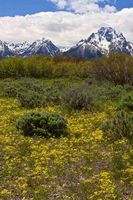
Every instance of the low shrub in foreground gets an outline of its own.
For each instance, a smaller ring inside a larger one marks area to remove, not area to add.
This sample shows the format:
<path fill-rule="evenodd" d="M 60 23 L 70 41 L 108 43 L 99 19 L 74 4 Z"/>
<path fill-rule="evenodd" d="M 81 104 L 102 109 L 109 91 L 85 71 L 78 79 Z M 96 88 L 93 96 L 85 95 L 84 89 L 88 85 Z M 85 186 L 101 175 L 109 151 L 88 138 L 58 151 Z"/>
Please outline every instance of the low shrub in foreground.
<path fill-rule="evenodd" d="M 71 108 L 74 109 L 86 109 L 91 111 L 93 109 L 95 97 L 96 94 L 92 93 L 92 92 L 89 88 L 82 86 L 84 87 L 77 88 L 73 88 L 67 91 L 64 96 L 63 99 L 65 104 Z"/>
<path fill-rule="evenodd" d="M 121 111 L 111 120 L 107 121 L 103 124 L 102 129 L 104 133 L 105 138 L 109 139 L 107 140 L 115 141 L 120 139 L 127 138 L 132 145 L 133 141 L 133 114 L 129 114 L 123 111 Z"/>
<path fill-rule="evenodd" d="M 133 95 L 128 95 L 123 98 L 122 99 L 118 106 L 118 109 L 126 109 L 132 111 L 133 111 Z"/>
<path fill-rule="evenodd" d="M 6 97 L 13 98 L 17 97 L 18 93 L 21 91 L 20 87 L 16 84 L 11 84 L 13 85 L 9 84 L 11 85 L 6 85 L 4 89 L 3 87 L 3 95 Z"/>
<path fill-rule="evenodd" d="M 55 137 L 58 138 L 62 136 L 66 136 L 68 132 L 67 131 L 67 122 L 63 117 L 56 113 L 38 112 L 33 112 L 26 114 L 20 118 L 17 122 L 16 126 L 18 130 L 21 130 L 24 135 L 27 136 L 34 136 L 32 135 L 42 136 L 47 138 L 51 137 Z"/>
<path fill-rule="evenodd" d="M 57 105 L 61 103 L 62 98 L 63 88 L 59 88 L 55 85 L 53 85 L 48 87 L 47 87 L 44 92 L 44 93 L 46 97 L 46 101 L 55 105 Z"/>
<path fill-rule="evenodd" d="M 46 105 L 46 101 L 45 96 L 42 96 L 44 95 L 37 93 L 39 92 L 28 91 L 27 92 L 23 92 L 18 95 L 18 97 L 17 97 L 22 107 L 31 108 L 41 107 L 45 105 Z"/>
<path fill-rule="evenodd" d="M 122 96 L 125 91 L 123 87 L 121 85 L 107 84 L 106 85 L 102 91 L 101 89 L 102 95 L 103 96 L 107 97 L 105 98 L 111 100 L 115 100 Z"/>
<path fill-rule="evenodd" d="M 3 96 L 8 97 L 16 97 L 20 94 L 24 92 L 31 91 L 41 93 L 43 92 L 44 88 L 40 83 L 37 83 L 37 81 L 27 80 L 29 79 L 23 79 L 25 80 L 20 80 L 19 82 L 12 80 L 5 80 L 4 84 L 1 84 L 0 87 L 2 87 L 3 93 L 2 91 L 3 95 Z"/>
<path fill-rule="evenodd" d="M 27 89 L 32 91 L 39 92 L 43 92 L 44 88 L 44 86 L 40 83 L 42 82 L 37 82 L 37 80 L 33 80 L 29 79 L 31 80 L 22 79 L 19 84 L 20 84 L 20 85 L 24 90 L 28 90 Z"/>

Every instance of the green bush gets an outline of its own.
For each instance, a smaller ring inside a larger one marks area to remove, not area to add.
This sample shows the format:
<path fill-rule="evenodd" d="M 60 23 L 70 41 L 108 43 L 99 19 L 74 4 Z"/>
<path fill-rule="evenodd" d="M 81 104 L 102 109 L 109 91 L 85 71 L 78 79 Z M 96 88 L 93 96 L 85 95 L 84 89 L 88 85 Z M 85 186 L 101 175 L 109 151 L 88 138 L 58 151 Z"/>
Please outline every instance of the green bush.
<path fill-rule="evenodd" d="M 3 96 L 10 97 L 16 97 L 20 94 L 24 92 L 26 93 L 27 91 L 31 91 L 41 93 L 43 93 L 44 89 L 44 87 L 39 83 L 35 80 L 34 81 L 30 79 L 23 79 L 18 81 L 10 80 L 5 80 L 4 84 L 0 85 L 2 88 L 3 92 Z"/>
<path fill-rule="evenodd" d="M 102 129 L 104 133 L 104 137 L 109 140 L 111 141 L 115 141 L 120 139 L 127 138 L 130 142 L 131 144 L 133 141 L 133 114 L 129 114 L 123 111 L 121 111 L 111 120 L 107 121 L 103 124 Z"/>
<path fill-rule="evenodd" d="M 44 89 L 43 85 L 42 85 L 35 80 L 33 79 L 32 81 L 31 79 L 29 80 L 23 79 L 25 80 L 21 80 L 19 84 L 20 84 L 21 87 L 25 90 L 29 90 L 37 92 L 43 92 L 44 90 Z"/>
<path fill-rule="evenodd" d="M 59 57 L 53 57 L 55 58 L 41 55 L 43 56 L 37 55 L 39 56 L 32 56 L 28 58 L 25 58 L 13 57 L 0 60 L 0 78 L 17 77 L 29 77 L 40 78 L 45 77 L 49 78 L 58 77 L 70 77 L 76 75 L 74 76 L 83 77 L 87 77 L 90 69 L 91 63 L 90 61 L 78 60 L 69 58 Z"/>
<path fill-rule="evenodd" d="M 109 84 L 107 87 L 106 85 L 102 91 L 103 92 L 102 97 L 103 95 L 108 99 L 114 100 L 117 99 L 122 96 L 125 91 L 123 87 L 121 85 L 117 85 Z"/>
<path fill-rule="evenodd" d="M 23 78 L 25 79 L 14 81 L 6 81 L 2 84 L 0 84 L 1 94 L 2 96 L 11 98 L 9 97 L 17 98 L 20 102 L 23 107 L 32 108 L 39 107 L 45 105 L 49 103 L 56 104 L 60 104 L 62 100 L 62 94 L 65 89 L 67 86 L 66 84 L 62 83 L 59 81 L 54 81 L 52 85 L 46 85 L 46 86 L 40 81 L 33 79 L 34 80 Z"/>
<path fill-rule="evenodd" d="M 126 109 L 130 111 L 133 111 L 133 95 L 128 95 L 124 97 L 123 97 L 121 101 L 118 106 L 119 111 L 121 109 Z"/>
<path fill-rule="evenodd" d="M 6 97 L 17 97 L 18 94 L 20 90 L 19 86 L 16 84 L 13 84 L 5 86 L 5 88 L 3 88 L 3 95 Z"/>
<path fill-rule="evenodd" d="M 57 86 L 52 85 L 54 86 L 50 86 L 45 89 L 44 93 L 46 96 L 46 101 L 50 103 L 58 104 L 61 103 L 61 99 L 62 99 L 61 95 L 62 91 L 57 88 L 55 87 Z"/>
<path fill-rule="evenodd" d="M 67 134 L 67 122 L 63 117 L 56 113 L 38 112 L 32 112 L 27 114 L 26 114 L 20 118 L 17 122 L 17 126 L 16 124 L 17 129 L 22 131 L 25 136 L 31 136 L 35 135 L 42 136 L 47 138 L 51 137 L 55 137 L 57 138 L 62 136 L 66 136 Z"/>
<path fill-rule="evenodd" d="M 46 100 L 45 96 L 42 96 L 44 95 L 37 93 L 39 92 L 30 91 L 26 91 L 28 92 L 23 92 L 17 95 L 19 96 L 17 97 L 22 107 L 31 108 L 41 107 L 45 105 L 46 105 Z"/>
<path fill-rule="evenodd" d="M 123 54 L 116 53 L 112 54 L 108 55 L 110 56 L 105 56 L 99 59 L 96 59 L 94 62 L 92 69 L 92 73 L 97 80 L 102 81 L 107 81 L 120 85 L 128 84 L 132 85 L 133 83 L 133 60 L 132 56 L 127 55 Z"/>
<path fill-rule="evenodd" d="M 94 101 L 96 97 L 96 94 L 92 93 L 91 89 L 89 92 L 89 88 L 85 86 L 83 86 L 79 88 L 73 88 L 68 90 L 65 94 L 63 98 L 65 104 L 69 106 L 70 108 L 75 109 L 86 109 L 91 111 L 92 110 L 94 105 Z"/>

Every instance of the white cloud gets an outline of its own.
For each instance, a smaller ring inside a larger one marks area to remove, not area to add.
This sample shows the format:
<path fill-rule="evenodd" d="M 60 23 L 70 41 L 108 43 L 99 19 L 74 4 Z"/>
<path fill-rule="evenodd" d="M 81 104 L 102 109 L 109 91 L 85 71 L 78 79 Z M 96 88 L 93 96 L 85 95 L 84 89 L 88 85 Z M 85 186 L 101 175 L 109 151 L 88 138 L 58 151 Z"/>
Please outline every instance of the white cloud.
<path fill-rule="evenodd" d="M 50 1 L 55 4 L 56 4 L 57 7 L 61 9 L 64 9 L 67 5 L 67 1 L 65 0 L 47 0 Z"/>
<path fill-rule="evenodd" d="M 52 40 L 56 45 L 69 46 L 73 45 L 81 39 L 89 37 L 90 34 L 98 29 L 102 26 L 111 26 L 117 30 L 124 33 L 128 40 L 133 41 L 133 19 L 133 7 L 128 9 L 124 9 L 120 11 L 114 12 L 109 12 L 105 11 L 95 12 L 95 14 L 91 12 L 84 14 L 78 14 L 70 12 L 43 12 L 32 15 L 21 16 L 9 17 L 0 17 L 0 29 L 1 27 L 0 36 L 0 40 L 7 41 L 33 41 L 40 38 L 44 37 Z"/>
<path fill-rule="evenodd" d="M 75 13 L 79 13 L 81 14 L 90 12 L 94 12 L 105 11 L 112 12 L 116 11 L 116 8 L 114 6 L 110 6 L 109 3 L 110 3 L 114 4 L 114 0 L 47 0 L 50 1 L 56 5 L 59 9 L 65 9 L 70 11 L 74 11 Z M 102 2 L 103 3 L 105 3 L 105 6 L 101 6 L 98 4 Z"/>

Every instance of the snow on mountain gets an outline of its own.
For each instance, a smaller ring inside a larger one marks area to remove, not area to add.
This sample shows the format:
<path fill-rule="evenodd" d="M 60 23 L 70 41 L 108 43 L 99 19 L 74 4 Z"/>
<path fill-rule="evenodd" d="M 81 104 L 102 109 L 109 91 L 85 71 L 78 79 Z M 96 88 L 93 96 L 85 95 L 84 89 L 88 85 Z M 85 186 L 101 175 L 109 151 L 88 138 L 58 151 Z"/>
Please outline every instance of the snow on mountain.
<path fill-rule="evenodd" d="M 0 41 L 0 58 L 7 57 L 15 55 L 14 54 L 8 47 L 4 42 Z"/>
<path fill-rule="evenodd" d="M 47 40 L 43 38 L 44 39 L 38 40 L 34 41 L 36 42 L 31 43 L 25 42 L 13 43 L 9 43 L 0 41 L 0 58 L 2 58 L 12 56 L 17 56 L 28 57 L 34 55 L 45 55 L 52 56 L 60 54 L 60 49 L 53 44 L 50 40 Z"/>
<path fill-rule="evenodd" d="M 105 54 L 108 54 L 112 52 L 120 52 L 125 53 L 131 55 L 133 55 L 133 44 L 127 41 L 123 34 L 121 33 L 116 32 L 113 28 L 109 27 L 103 27 L 99 29 L 97 33 L 92 33 L 89 38 L 85 40 L 81 40 L 77 45 L 73 47 L 64 53 L 64 55 L 69 56 L 79 57 L 86 58 L 92 58 L 99 57 Z"/>
<path fill-rule="evenodd" d="M 34 55 L 49 55 L 47 56 L 63 55 L 72 57 L 89 58 L 93 58 L 100 57 L 103 55 L 108 54 L 114 52 L 120 52 L 125 53 L 131 55 L 133 55 L 133 43 L 128 42 L 122 33 L 118 33 L 117 31 L 110 27 L 101 27 L 96 33 L 92 33 L 88 39 L 82 40 L 77 43 L 74 47 L 68 49 L 67 47 L 61 47 L 59 48 L 53 44 L 50 40 L 43 38 L 32 43 L 25 42 L 13 43 L 8 43 L 0 41 L 0 58 L 12 56 L 17 56 L 28 57 Z"/>
<path fill-rule="evenodd" d="M 22 55 L 27 49 L 31 44 L 32 43 L 29 43 L 25 41 L 26 42 L 12 43 L 5 43 L 12 52 L 14 52 L 15 55 Z"/>
<path fill-rule="evenodd" d="M 40 40 L 37 40 L 30 45 L 23 54 L 24 57 L 27 57 L 33 55 L 47 55 L 51 56 L 58 55 L 60 52 L 59 48 L 54 45 L 50 40 L 47 40 L 44 38 Z"/>
<path fill-rule="evenodd" d="M 67 51 L 71 48 L 69 47 L 59 46 L 59 48 L 61 52 L 62 53 Z"/>

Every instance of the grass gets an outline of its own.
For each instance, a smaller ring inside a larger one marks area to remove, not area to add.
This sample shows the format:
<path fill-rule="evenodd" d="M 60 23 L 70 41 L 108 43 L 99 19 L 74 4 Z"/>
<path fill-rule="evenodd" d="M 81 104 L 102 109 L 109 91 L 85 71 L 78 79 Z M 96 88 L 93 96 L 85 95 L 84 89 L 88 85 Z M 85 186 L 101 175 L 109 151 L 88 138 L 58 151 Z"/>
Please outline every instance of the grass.
<path fill-rule="evenodd" d="M 111 144 L 103 137 L 103 133 L 100 128 L 104 121 L 113 116 L 117 111 L 117 105 L 123 95 L 131 93 L 127 86 L 118 89 L 110 84 L 110 88 L 114 88 L 107 98 L 108 86 L 102 85 L 98 86 L 99 90 L 97 91 L 102 91 L 102 97 L 100 101 L 100 108 L 96 108 L 91 112 L 83 109 L 81 110 L 69 110 L 62 104 L 51 104 L 44 107 L 29 109 L 21 107 L 21 106 L 17 98 L 8 98 L 3 96 L 4 87 L 6 82 L 20 84 L 26 81 L 42 84 L 46 88 L 51 86 L 59 82 L 68 86 L 64 89 L 75 88 L 84 84 L 85 80 L 79 79 L 62 78 L 60 79 L 25 79 L 27 78 L 19 80 L 11 79 L 0 80 L 0 85 L 1 89 L 0 94 L 0 178 L 0 199 L 5 200 L 16 200 L 20 199 L 27 200 L 112 200 L 127 199 L 132 200 L 133 196 L 133 152 L 132 147 L 126 139 L 122 139 Z M 51 138 L 47 139 L 40 137 L 26 137 L 16 130 L 16 120 L 24 114 L 32 111 L 39 111 L 56 112 L 64 116 L 68 121 L 68 128 L 70 132 L 69 136 L 58 139 Z"/>

